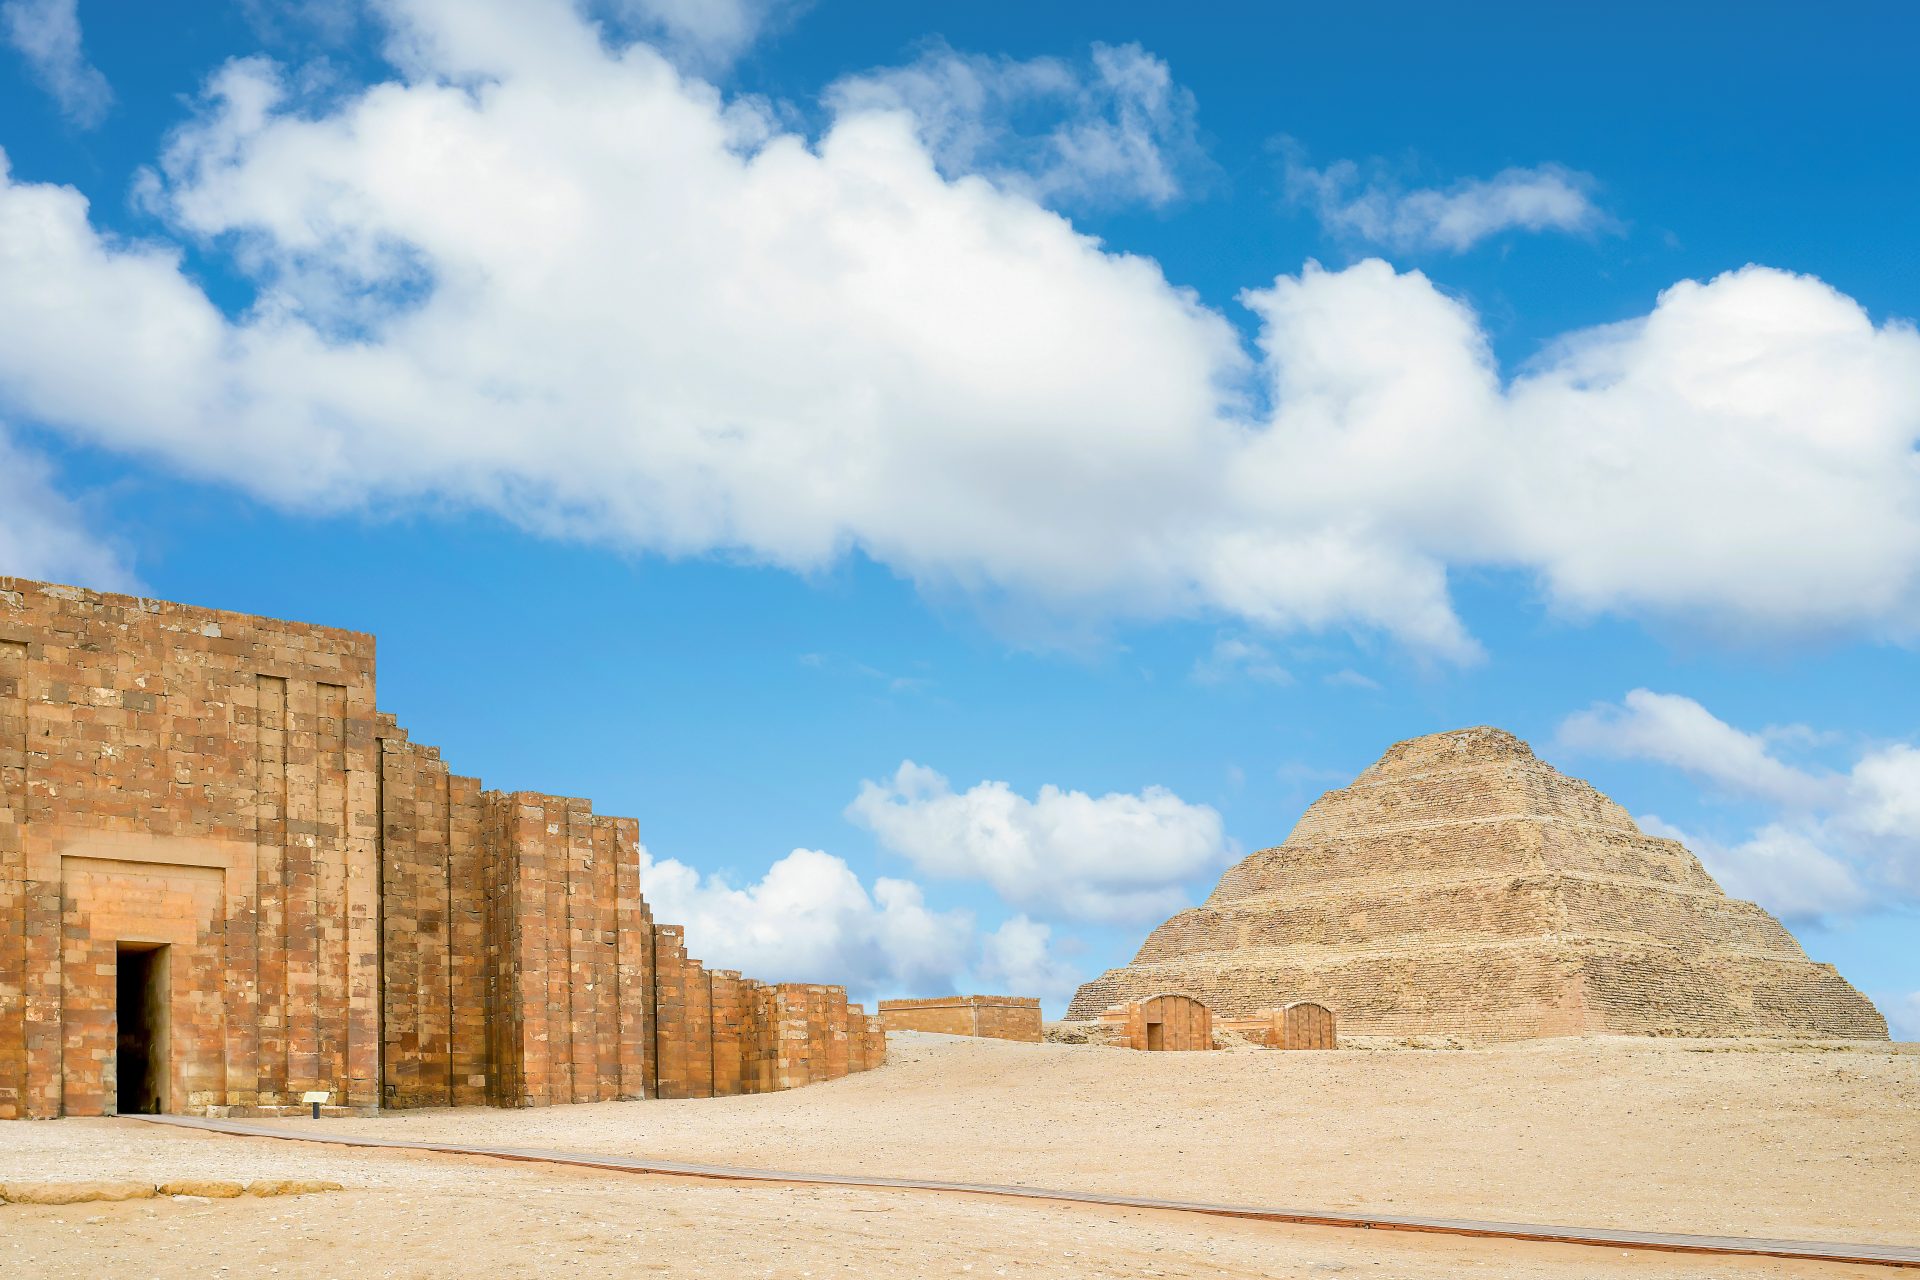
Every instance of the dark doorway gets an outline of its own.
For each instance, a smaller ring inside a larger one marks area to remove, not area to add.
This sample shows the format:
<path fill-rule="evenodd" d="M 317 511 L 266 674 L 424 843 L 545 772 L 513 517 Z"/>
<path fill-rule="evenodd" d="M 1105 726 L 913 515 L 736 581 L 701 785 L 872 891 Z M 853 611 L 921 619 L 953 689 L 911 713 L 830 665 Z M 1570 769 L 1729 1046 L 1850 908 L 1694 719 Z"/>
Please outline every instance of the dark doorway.
<path fill-rule="evenodd" d="M 167 1108 L 169 1019 L 168 1004 L 168 950 L 165 946 L 122 943 L 117 949 L 117 1111 L 122 1114 L 162 1114 Z"/>
<path fill-rule="evenodd" d="M 1147 1051 L 1164 1051 L 1166 1047 L 1164 1041 L 1164 1024 L 1158 1021 L 1147 1023 Z"/>

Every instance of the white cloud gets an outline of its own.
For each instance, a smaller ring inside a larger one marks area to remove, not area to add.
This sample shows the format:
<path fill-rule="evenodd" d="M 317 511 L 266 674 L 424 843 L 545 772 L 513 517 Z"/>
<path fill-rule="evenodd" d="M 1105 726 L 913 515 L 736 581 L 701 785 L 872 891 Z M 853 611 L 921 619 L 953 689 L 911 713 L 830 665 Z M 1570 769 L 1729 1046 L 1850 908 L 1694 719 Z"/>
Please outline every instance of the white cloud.
<path fill-rule="evenodd" d="M 1807 773 L 1774 757 L 1764 736 L 1736 730 L 1689 697 L 1637 689 L 1627 693 L 1622 705 L 1601 704 L 1567 718 L 1559 728 L 1559 740 L 1570 749 L 1621 757 L 1652 760 L 1675 767 L 1737 793 L 1758 796 L 1787 806 L 1806 807 L 1834 799 L 1838 781 Z"/>
<path fill-rule="evenodd" d="M 1319 170 L 1307 166 L 1297 150 L 1288 156 L 1284 178 L 1290 198 L 1311 207 L 1324 227 L 1335 234 L 1403 251 L 1444 250 L 1460 254 L 1489 238 L 1508 231 L 1591 233 L 1609 226 L 1611 222 L 1591 197 L 1597 182 L 1590 175 L 1549 164 L 1533 168 L 1511 167 L 1488 179 L 1467 179 L 1445 189 L 1405 189 L 1379 169 L 1365 180 L 1354 161 L 1340 161 Z"/>
<path fill-rule="evenodd" d="M 1468 662 L 1480 652 L 1452 606 L 1449 574 L 1487 568 L 1532 574 L 1556 608 L 1668 619 L 1747 637 L 1842 633 L 1912 640 L 1920 626 L 1920 340 L 1814 279 L 1756 267 L 1670 288 L 1642 320 L 1571 335 L 1503 382 L 1478 317 L 1423 276 L 1370 260 L 1338 273 L 1311 265 L 1242 297 L 1260 322 L 1256 349 L 1149 260 L 1108 251 L 1017 188 L 941 173 L 913 115 L 844 103 L 817 140 L 777 129 L 776 114 L 686 78 L 646 46 L 613 48 L 563 0 L 391 0 L 397 80 L 308 105 L 268 63 L 236 62 L 218 75 L 203 115 L 176 135 L 143 197 L 182 236 L 259 281 L 257 304 L 228 317 L 182 272 L 180 247 L 101 235 L 76 191 L 0 177 L 0 401 L 22 418 L 301 510 L 471 505 L 543 533 L 670 555 L 715 554 L 813 572 L 858 551 L 928 590 L 1017 603 L 1076 622 L 1197 616 L 1262 632 L 1340 628 L 1384 633 L 1423 655 Z"/>
<path fill-rule="evenodd" d="M 656 38 L 694 69 L 720 70 L 734 61 L 770 28 L 790 19 L 806 6 L 807 0 L 606 0 L 598 6 L 642 35 Z"/>
<path fill-rule="evenodd" d="M 872 830 L 882 845 L 930 876 L 984 881 L 1009 905 L 1077 919 L 1130 923 L 1163 918 L 1186 903 L 1182 883 L 1219 865 L 1227 853 L 1220 815 L 1209 806 L 1189 804 L 1163 787 L 1149 787 L 1138 794 L 1110 793 L 1099 797 L 1046 784 L 1032 800 L 1017 794 L 1004 782 L 986 781 L 957 794 L 943 775 L 907 760 L 886 783 L 866 782 L 846 812 L 850 819 Z"/>
<path fill-rule="evenodd" d="M 1329 687 L 1342 688 L 1350 688 L 1363 691 L 1378 692 L 1383 688 L 1379 681 L 1360 672 L 1350 669 L 1342 669 L 1323 676 L 1321 681 Z"/>
<path fill-rule="evenodd" d="M 99 539 L 94 532 L 97 522 L 56 488 L 51 468 L 45 459 L 17 444 L 0 428 L 0 575 L 47 580 L 110 590 L 136 587 L 133 574 L 117 550 Z"/>
<path fill-rule="evenodd" d="M 1731 845 L 1689 836 L 1654 816 L 1640 820 L 1651 833 L 1681 840 L 1694 850 L 1730 894 L 1751 899 L 1784 916 L 1802 918 L 1859 911 L 1881 902 L 1920 900 L 1920 750 L 1906 743 L 1883 744 L 1863 751 L 1846 774 L 1808 770 L 1779 759 L 1768 747 L 1769 738 L 1802 741 L 1827 737 L 1800 725 L 1758 734 L 1735 729 L 1692 699 L 1640 689 L 1629 693 L 1621 706 L 1603 704 L 1566 718 L 1557 737 L 1567 749 L 1663 763 L 1729 791 L 1767 801 L 1777 813 L 1745 840 Z"/>
<path fill-rule="evenodd" d="M 1054 944 L 1051 927 L 1020 913 L 1004 921 L 996 930 L 982 939 L 981 958 L 974 971 L 983 985 L 1001 994 L 1037 996 L 1052 1004 L 1070 997 L 1086 975 L 1076 963 L 1063 957 Z"/>
<path fill-rule="evenodd" d="M 4 27 L 7 40 L 29 64 L 37 81 L 55 100 L 67 119 L 86 129 L 101 123 L 114 98 L 105 76 L 85 59 L 76 0 L 8 0 L 0 6 L 0 26 Z"/>
<path fill-rule="evenodd" d="M 1279 685 L 1293 684 L 1292 674 L 1277 663 L 1266 646 L 1245 637 L 1227 636 L 1218 638 L 1209 653 L 1197 660 L 1192 671 L 1192 679 L 1204 684 L 1218 684 L 1241 678 L 1258 682 Z"/>
<path fill-rule="evenodd" d="M 1651 814 L 1638 820 L 1648 834 L 1679 841 L 1693 851 L 1730 896 L 1759 903 L 1785 920 L 1806 919 L 1857 912 L 1871 903 L 1871 897 L 1851 868 L 1822 849 L 1810 835 L 1773 822 L 1746 840 L 1731 846 L 1691 835 Z"/>
<path fill-rule="evenodd" d="M 875 880 L 871 893 L 842 859 L 816 850 L 798 849 L 772 864 L 760 881 L 738 888 L 722 875 L 705 876 L 675 859 L 658 860 L 641 850 L 641 886 L 657 922 L 684 925 L 689 953 L 713 968 L 732 968 L 762 980 L 845 984 L 856 998 L 872 991 L 949 993 L 977 949 L 972 916 L 963 910 L 932 911 L 914 883 L 885 877 Z"/>
<path fill-rule="evenodd" d="M 944 46 L 931 49 L 913 63 L 844 78 L 829 88 L 826 101 L 838 113 L 902 112 L 913 119 L 922 142 L 948 178 L 981 173 L 1002 186 L 1050 204 L 1105 203 L 1130 199 L 1163 206 L 1182 194 L 1183 174 L 1201 163 L 1193 96 L 1174 82 L 1167 64 L 1135 45 L 1094 45 L 1085 70 L 1053 57 L 1028 60 L 962 54 Z"/>
<path fill-rule="evenodd" d="M 1920 843 L 1920 751 L 1908 744 L 1895 744 L 1869 752 L 1853 768 L 1848 778 L 1846 798 L 1842 808 L 1847 825 L 1860 839 L 1884 842 Z"/>

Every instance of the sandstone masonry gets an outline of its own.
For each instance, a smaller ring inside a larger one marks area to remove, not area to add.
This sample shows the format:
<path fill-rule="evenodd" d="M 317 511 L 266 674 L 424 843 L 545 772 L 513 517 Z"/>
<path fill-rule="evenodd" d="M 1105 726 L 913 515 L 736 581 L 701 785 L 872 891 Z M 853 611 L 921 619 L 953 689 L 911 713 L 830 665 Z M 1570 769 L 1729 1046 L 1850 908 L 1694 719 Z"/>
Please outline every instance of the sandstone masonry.
<path fill-rule="evenodd" d="M 790 1088 L 879 1065 L 886 1051 L 881 1024 L 833 986 L 766 985 L 687 957 L 679 927 L 654 922 L 639 882 L 637 823 L 595 813 L 587 800 L 483 789 L 376 709 L 374 638 L 340 630 L 0 577 L 0 1119 L 113 1113 L 129 1095 L 165 1111 L 216 1113 L 297 1107 L 309 1091 L 346 1106 L 538 1105 L 647 1097 L 702 1097 Z"/>
<path fill-rule="evenodd" d="M 892 999 L 878 1001 L 879 1016 L 887 1030 L 907 1030 L 1040 1043 L 1043 1037 L 1043 1020 L 1038 997 L 972 995 L 914 999 Z"/>
<path fill-rule="evenodd" d="M 1284 844 L 1254 853 L 1229 870 L 1204 905 L 1177 914 L 1150 935 L 1132 962 L 1080 987 L 1068 1018 L 1093 1019 L 1114 1004 L 1169 991 L 1191 994 L 1227 1020 L 1309 999 L 1334 1011 L 1341 1035 L 1451 1035 L 1479 1041 L 1593 1033 L 1693 1036 L 1784 1036 L 1886 1039 L 1885 1019 L 1829 965 L 1814 964 L 1780 923 L 1755 904 L 1729 899 L 1684 846 L 1644 835 L 1622 809 L 1590 786 L 1554 771 L 1510 733 L 1479 727 L 1399 743 L 1348 787 L 1327 793 L 1308 810 Z"/>

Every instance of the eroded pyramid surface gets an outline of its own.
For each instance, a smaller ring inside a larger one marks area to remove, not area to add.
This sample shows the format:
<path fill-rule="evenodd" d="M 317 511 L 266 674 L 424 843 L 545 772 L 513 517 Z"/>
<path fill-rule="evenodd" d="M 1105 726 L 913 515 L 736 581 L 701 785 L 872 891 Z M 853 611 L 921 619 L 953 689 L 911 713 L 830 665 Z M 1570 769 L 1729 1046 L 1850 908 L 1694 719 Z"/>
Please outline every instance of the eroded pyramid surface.
<path fill-rule="evenodd" d="M 1080 987 L 1067 1016 L 1090 1019 L 1114 1003 L 1166 992 L 1191 993 L 1225 1017 L 1240 1017 L 1297 1000 L 1317 1000 L 1336 1010 L 1342 1035 L 1453 1035 L 1482 1041 L 1600 1032 L 1649 1035 L 1887 1038 L 1886 1021 L 1832 966 L 1813 963 L 1780 923 L 1756 904 L 1729 898 L 1683 844 L 1643 834 L 1624 810 L 1586 783 L 1558 773 L 1509 732 L 1482 726 L 1401 742 L 1349 785 L 1316 801 L 1283 844 L 1254 853 L 1230 869 L 1204 904 L 1174 916 L 1151 934 L 1132 962 Z"/>

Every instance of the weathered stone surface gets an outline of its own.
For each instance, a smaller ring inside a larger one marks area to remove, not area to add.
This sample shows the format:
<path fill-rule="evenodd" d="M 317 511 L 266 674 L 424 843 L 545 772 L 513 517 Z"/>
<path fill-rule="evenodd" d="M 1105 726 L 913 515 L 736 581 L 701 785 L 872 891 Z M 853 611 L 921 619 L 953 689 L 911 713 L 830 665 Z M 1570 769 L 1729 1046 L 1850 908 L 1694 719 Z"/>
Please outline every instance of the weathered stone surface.
<path fill-rule="evenodd" d="M 343 1191 L 342 1184 L 328 1180 L 300 1179 L 258 1179 L 246 1184 L 245 1193 L 257 1197 L 271 1197 Z"/>
<path fill-rule="evenodd" d="M 63 1205 L 94 1202 L 111 1202 L 154 1198 L 155 1189 L 152 1183 L 123 1181 L 75 1181 L 71 1182 L 16 1182 L 0 1186 L 0 1197 L 11 1203 L 39 1205 Z"/>
<path fill-rule="evenodd" d="M 331 1108 L 560 1103 L 757 1091 L 834 1078 L 884 1061 L 884 1036 L 842 989 L 821 987 L 796 1003 L 749 979 L 709 974 L 652 915 L 640 888 L 637 822 L 596 814 L 585 799 L 483 789 L 376 709 L 374 637 L 359 633 L 0 577 L 0 1119 L 109 1114 L 118 1108 L 121 1044 L 116 983 L 126 943 L 163 957 L 165 979 L 151 984 L 156 1068 L 137 1081 L 142 1108 L 225 1115 L 302 1113 L 306 1093 L 326 1093 Z"/>
<path fill-rule="evenodd" d="M 1132 962 L 1080 987 L 1068 1017 L 1089 1020 L 1116 1003 L 1170 990 L 1192 994 L 1225 1018 L 1240 1019 L 1299 1000 L 1319 1001 L 1334 1012 L 1342 1035 L 1446 1035 L 1489 1041 L 1599 1032 L 1655 1035 L 1887 1038 L 1885 1019 L 1830 966 L 1812 963 L 1781 924 L 1755 904 L 1729 899 L 1682 844 L 1644 835 L 1622 809 L 1590 786 L 1556 772 L 1510 733 L 1480 727 L 1398 743 L 1348 787 L 1327 793 L 1308 810 L 1284 844 L 1254 853 L 1228 871 L 1205 904 L 1174 916 L 1150 935 Z"/>
<path fill-rule="evenodd" d="M 160 1183 L 157 1189 L 158 1194 L 168 1196 L 187 1196 L 211 1199 L 227 1199 L 240 1197 L 245 1189 L 241 1183 L 230 1181 L 195 1179 L 182 1179 Z"/>

